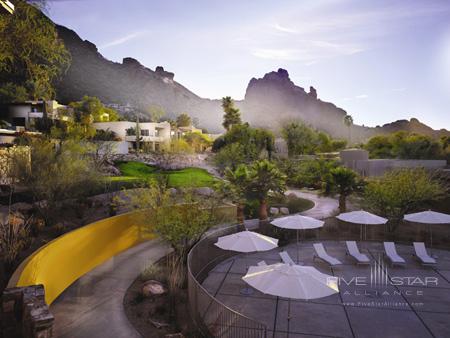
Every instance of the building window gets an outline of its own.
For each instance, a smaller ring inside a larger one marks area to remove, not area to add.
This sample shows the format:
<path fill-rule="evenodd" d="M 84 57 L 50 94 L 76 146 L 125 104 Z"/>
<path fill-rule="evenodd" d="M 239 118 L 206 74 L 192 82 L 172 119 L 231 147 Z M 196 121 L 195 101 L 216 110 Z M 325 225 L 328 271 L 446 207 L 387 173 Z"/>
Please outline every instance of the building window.
<path fill-rule="evenodd" d="M 141 132 L 141 136 L 149 136 L 149 130 L 147 129 L 142 129 Z"/>

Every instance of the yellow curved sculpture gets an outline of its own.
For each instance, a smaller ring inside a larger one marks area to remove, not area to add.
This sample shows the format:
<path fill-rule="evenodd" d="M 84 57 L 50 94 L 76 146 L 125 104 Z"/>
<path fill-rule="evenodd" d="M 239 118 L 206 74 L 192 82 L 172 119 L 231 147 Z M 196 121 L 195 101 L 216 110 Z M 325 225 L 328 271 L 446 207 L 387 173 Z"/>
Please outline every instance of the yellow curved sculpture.
<path fill-rule="evenodd" d="M 9 282 L 8 287 L 35 285 L 35 284 L 44 284 L 46 301 L 49 306 L 63 291 L 79 278 L 100 264 L 119 253 L 140 243 L 155 237 L 144 224 L 149 223 L 143 220 L 143 212 L 132 212 L 101 220 L 75 230 L 53 240 L 35 252 L 22 263 L 15 272 Z"/>

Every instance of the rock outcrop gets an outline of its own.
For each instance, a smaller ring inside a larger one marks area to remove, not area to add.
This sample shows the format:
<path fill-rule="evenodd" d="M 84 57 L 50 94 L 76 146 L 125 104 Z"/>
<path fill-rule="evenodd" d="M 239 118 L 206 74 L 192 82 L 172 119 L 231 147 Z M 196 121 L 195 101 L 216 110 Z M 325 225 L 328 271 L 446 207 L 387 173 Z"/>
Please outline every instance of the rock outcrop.
<path fill-rule="evenodd" d="M 247 87 L 243 109 L 245 113 L 245 119 L 252 121 L 259 125 L 280 126 L 289 121 L 294 120 L 301 120 L 317 128 L 325 131 L 337 137 L 347 137 L 348 133 L 348 129 L 343 124 L 343 118 L 347 113 L 342 109 L 335 106 L 334 104 L 322 101 L 318 98 L 318 94 L 315 88 L 311 87 L 308 94 L 303 88 L 296 85 L 290 80 L 288 72 L 281 68 L 277 71 L 268 73 L 261 79 L 252 79 Z M 369 128 L 354 126 L 355 131 L 354 136 L 370 133 Z"/>

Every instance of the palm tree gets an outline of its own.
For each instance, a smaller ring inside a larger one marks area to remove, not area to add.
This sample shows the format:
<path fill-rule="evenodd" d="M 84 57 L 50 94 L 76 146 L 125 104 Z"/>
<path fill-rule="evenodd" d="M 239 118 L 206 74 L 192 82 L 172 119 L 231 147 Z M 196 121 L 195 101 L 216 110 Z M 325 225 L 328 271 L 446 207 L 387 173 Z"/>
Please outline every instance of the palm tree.
<path fill-rule="evenodd" d="M 351 128 L 353 124 L 353 119 L 351 115 L 347 114 L 344 118 L 343 121 L 346 126 L 347 126 L 348 130 L 348 135 L 349 145 L 351 142 Z"/>
<path fill-rule="evenodd" d="M 243 224 L 244 220 L 244 206 L 247 195 L 247 190 L 249 182 L 249 170 L 247 166 L 241 163 L 234 171 L 229 168 L 226 169 L 225 174 L 225 181 L 221 181 L 218 185 L 218 189 L 224 197 L 228 198 L 234 202 L 237 206 L 237 219 L 239 224 Z"/>
<path fill-rule="evenodd" d="M 247 188 L 250 194 L 254 196 L 258 199 L 260 204 L 259 215 L 259 220 L 266 220 L 268 216 L 267 213 L 267 199 L 269 191 L 272 191 L 278 193 L 284 193 L 286 186 L 286 176 L 279 170 L 275 164 L 267 160 L 262 160 L 254 162 L 251 166 L 248 179 L 249 183 Z"/>
<path fill-rule="evenodd" d="M 358 185 L 357 178 L 357 174 L 352 170 L 345 167 L 340 166 L 331 170 L 331 183 L 334 190 L 339 193 L 339 208 L 341 213 L 346 211 L 346 200 L 349 195 L 356 190 Z"/>

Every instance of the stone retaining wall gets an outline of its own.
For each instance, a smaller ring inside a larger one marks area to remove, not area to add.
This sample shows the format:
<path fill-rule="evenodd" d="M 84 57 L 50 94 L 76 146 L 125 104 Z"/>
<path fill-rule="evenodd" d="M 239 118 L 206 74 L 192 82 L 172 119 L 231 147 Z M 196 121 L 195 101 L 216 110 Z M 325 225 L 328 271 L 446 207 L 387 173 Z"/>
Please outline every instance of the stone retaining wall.
<path fill-rule="evenodd" d="M 1 307 L 2 331 L 3 337 L 44 338 L 48 338 L 52 337 L 52 330 L 54 319 L 45 301 L 45 293 L 43 285 L 32 285 L 34 286 L 12 288 L 4 290 L 1 301 L 2 309 Z"/>

